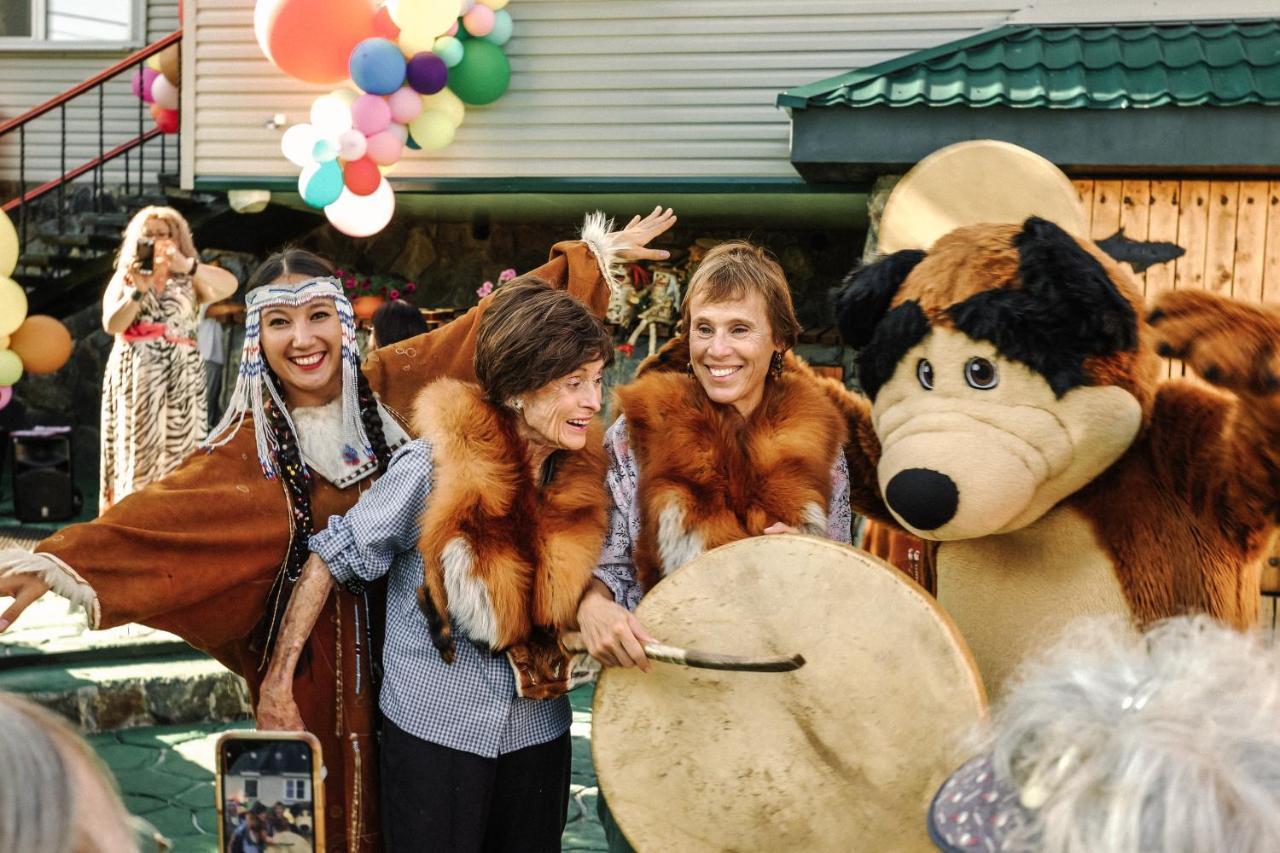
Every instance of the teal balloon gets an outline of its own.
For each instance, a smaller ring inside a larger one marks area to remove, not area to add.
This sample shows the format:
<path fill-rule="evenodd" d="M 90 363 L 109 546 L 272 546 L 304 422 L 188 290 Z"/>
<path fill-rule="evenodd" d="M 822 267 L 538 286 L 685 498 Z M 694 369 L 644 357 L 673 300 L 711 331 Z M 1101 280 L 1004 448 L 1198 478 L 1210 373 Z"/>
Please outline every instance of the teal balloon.
<path fill-rule="evenodd" d="M 445 36 L 437 39 L 433 47 L 433 52 L 443 60 L 447 68 L 453 68 L 461 62 L 465 54 L 464 44 L 458 38 Z"/>
<path fill-rule="evenodd" d="M 342 192 L 344 184 L 342 169 L 335 159 L 304 168 L 299 180 L 299 191 L 305 203 L 316 208 L 323 208 L 337 200 Z"/>
<path fill-rule="evenodd" d="M 422 150 L 422 148 L 414 139 L 410 133 L 406 140 L 406 147 L 412 150 Z"/>
<path fill-rule="evenodd" d="M 509 12 L 505 9 L 500 9 L 495 14 L 495 22 L 494 27 L 483 39 L 499 46 L 505 45 L 512 38 L 514 27 L 514 22 Z"/>
<path fill-rule="evenodd" d="M 476 106 L 485 105 L 496 101 L 508 88 L 510 80 L 510 64 L 501 47 L 483 39 L 472 39 L 464 42 L 464 55 L 462 61 L 450 70 L 448 86 L 465 104 Z"/>
<path fill-rule="evenodd" d="M 325 162 L 334 160 L 339 154 L 338 146 L 332 141 L 328 139 L 322 138 L 315 143 L 312 153 L 312 158 L 317 162 Z"/>

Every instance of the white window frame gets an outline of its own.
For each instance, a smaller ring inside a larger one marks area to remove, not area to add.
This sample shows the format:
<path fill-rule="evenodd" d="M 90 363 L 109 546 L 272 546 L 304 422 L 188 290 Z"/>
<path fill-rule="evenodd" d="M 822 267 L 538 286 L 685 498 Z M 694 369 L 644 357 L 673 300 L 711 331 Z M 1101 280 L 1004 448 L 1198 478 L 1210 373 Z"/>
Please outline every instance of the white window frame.
<path fill-rule="evenodd" d="M 242 780 L 242 785 L 244 789 L 244 795 L 248 798 L 257 799 L 260 788 L 259 783 L 260 780 L 256 778 L 246 778 Z M 253 784 L 253 792 L 251 795 L 248 790 L 248 786 L 251 781 Z"/>
<path fill-rule="evenodd" d="M 135 50 L 145 45 L 147 10 L 147 0 L 130 0 L 130 11 L 129 36 L 127 40 L 50 40 L 47 35 L 48 0 L 26 0 L 32 6 L 32 35 L 28 37 L 16 36 L 6 37 L 0 36 L 0 52 L 8 53 L 27 52 L 63 52 L 119 50 Z"/>
<path fill-rule="evenodd" d="M 301 777 L 303 778 L 285 778 L 284 783 L 284 799 L 291 801 L 305 801 L 309 799 L 309 778 Z M 291 789 L 296 789 L 302 793 L 291 792 Z"/>

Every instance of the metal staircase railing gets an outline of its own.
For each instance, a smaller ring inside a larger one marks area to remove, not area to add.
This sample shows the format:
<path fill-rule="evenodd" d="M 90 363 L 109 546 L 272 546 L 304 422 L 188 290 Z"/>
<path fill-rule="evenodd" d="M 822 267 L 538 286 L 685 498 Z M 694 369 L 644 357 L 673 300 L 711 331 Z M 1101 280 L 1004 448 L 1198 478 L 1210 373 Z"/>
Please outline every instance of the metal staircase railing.
<path fill-rule="evenodd" d="M 148 127 L 150 114 L 141 98 L 137 102 L 137 135 L 108 147 L 105 124 L 105 85 L 119 75 L 140 70 L 147 59 L 181 40 L 182 33 L 180 29 L 148 45 L 87 80 L 14 118 L 0 122 L 0 144 L 17 137 L 18 195 L 0 205 L 12 217 L 16 216 L 21 252 L 25 253 L 29 245 L 28 233 L 32 225 L 34 202 L 52 193 L 57 193 L 55 205 L 56 234 L 60 238 L 66 236 L 67 188 L 71 182 L 90 172 L 93 176 L 93 202 L 95 210 L 101 214 L 106 187 L 105 166 L 120 157 L 124 158 L 124 194 L 142 193 L 145 185 L 146 144 L 160 135 L 160 173 L 167 169 L 169 138 L 154 127 Z M 28 189 L 27 172 L 27 132 L 30 122 L 58 110 L 59 125 L 58 140 L 60 155 L 59 176 Z M 68 134 L 67 127 L 67 108 L 69 103 L 84 97 L 92 97 L 95 92 L 97 100 L 97 128 L 98 156 L 69 169 L 67 163 Z M 174 134 L 175 158 L 180 145 L 180 139 Z"/>

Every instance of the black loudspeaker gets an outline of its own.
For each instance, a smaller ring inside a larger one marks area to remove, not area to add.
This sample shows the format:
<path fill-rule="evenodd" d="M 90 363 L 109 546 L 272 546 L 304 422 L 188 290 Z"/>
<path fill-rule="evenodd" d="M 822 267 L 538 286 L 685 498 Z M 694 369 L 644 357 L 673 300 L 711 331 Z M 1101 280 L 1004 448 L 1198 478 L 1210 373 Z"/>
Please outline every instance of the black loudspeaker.
<path fill-rule="evenodd" d="M 72 469 L 72 455 L 70 427 L 18 431 L 12 432 L 12 483 L 14 499 L 14 515 L 20 522 L 38 522 L 61 521 L 73 518 L 78 512 Z"/>

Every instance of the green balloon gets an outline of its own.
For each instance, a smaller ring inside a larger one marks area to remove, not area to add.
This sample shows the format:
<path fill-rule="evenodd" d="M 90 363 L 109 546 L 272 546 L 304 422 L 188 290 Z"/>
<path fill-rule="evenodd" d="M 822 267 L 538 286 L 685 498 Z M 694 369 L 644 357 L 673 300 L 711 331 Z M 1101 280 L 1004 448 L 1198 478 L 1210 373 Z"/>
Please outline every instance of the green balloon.
<path fill-rule="evenodd" d="M 0 386 L 7 386 L 12 385 L 20 379 L 23 373 L 23 365 L 19 356 L 10 349 L 0 350 Z"/>
<path fill-rule="evenodd" d="M 463 43 L 464 53 L 463 60 L 449 71 L 448 87 L 466 104 L 476 106 L 490 104 L 499 98 L 507 89 L 510 81 L 510 65 L 501 47 L 485 40 L 473 38 Z"/>

